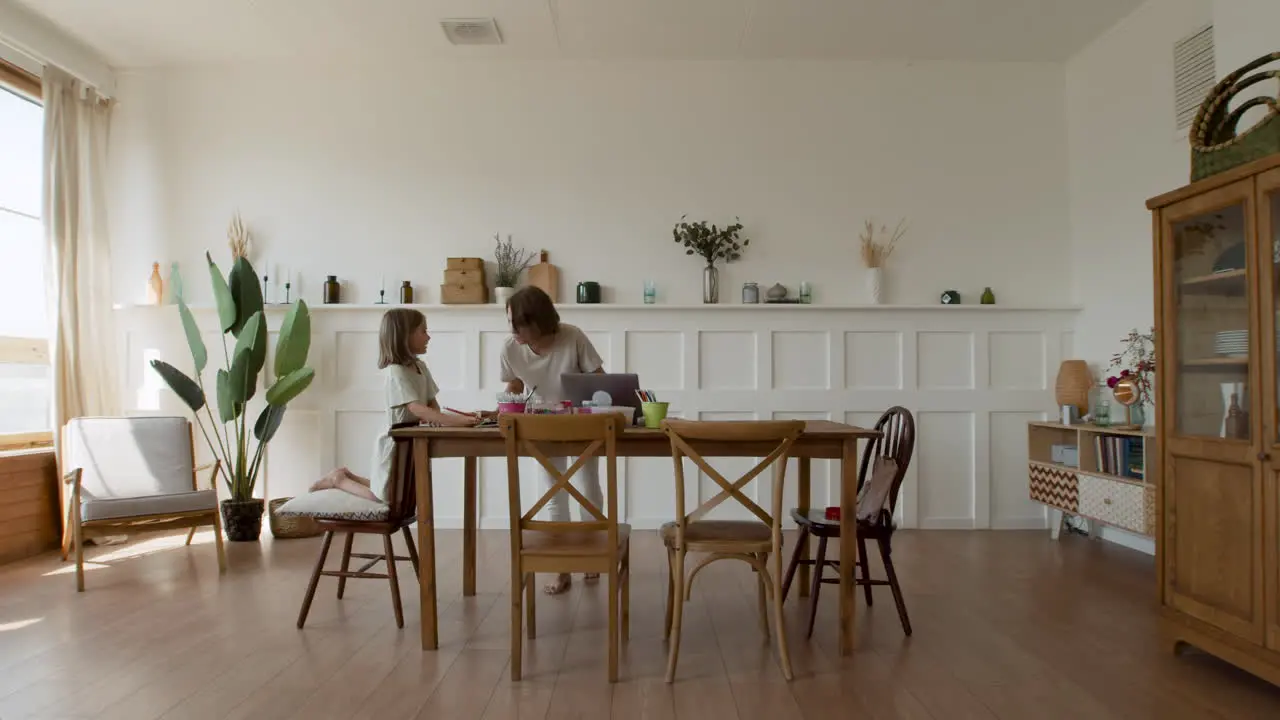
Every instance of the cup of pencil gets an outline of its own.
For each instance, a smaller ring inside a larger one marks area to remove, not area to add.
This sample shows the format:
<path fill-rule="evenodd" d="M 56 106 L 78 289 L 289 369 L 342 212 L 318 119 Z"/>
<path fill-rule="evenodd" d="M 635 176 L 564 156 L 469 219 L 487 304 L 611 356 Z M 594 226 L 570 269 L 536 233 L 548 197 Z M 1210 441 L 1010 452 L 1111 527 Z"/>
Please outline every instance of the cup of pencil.
<path fill-rule="evenodd" d="M 638 390 L 637 395 L 641 401 L 641 409 L 646 429 L 658 429 L 668 413 L 669 403 L 657 401 L 654 393 L 650 391 Z"/>

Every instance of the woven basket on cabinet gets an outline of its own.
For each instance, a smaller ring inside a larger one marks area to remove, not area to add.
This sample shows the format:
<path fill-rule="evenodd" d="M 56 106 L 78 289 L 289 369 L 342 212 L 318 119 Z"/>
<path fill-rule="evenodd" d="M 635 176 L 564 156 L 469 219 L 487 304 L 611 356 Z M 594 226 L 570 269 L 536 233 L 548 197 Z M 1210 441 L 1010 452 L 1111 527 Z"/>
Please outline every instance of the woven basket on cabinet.
<path fill-rule="evenodd" d="M 1229 107 L 1231 99 L 1247 88 L 1268 79 L 1280 79 L 1280 70 L 1269 70 L 1244 77 L 1254 69 L 1280 60 L 1280 51 L 1258 58 L 1226 76 L 1211 90 L 1198 110 L 1189 133 L 1191 148 L 1191 180 L 1195 181 L 1280 152 L 1280 103 L 1276 97 L 1263 95 L 1246 100 L 1233 110 Z M 1235 127 L 1243 114 L 1253 107 L 1268 107 L 1267 114 L 1250 128 L 1238 134 Z"/>

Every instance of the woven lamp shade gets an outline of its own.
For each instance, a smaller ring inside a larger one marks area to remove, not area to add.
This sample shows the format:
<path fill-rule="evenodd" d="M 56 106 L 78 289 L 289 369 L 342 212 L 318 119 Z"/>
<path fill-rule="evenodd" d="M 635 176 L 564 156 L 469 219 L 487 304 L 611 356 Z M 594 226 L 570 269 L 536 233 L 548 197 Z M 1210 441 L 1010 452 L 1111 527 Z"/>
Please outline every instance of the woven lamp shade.
<path fill-rule="evenodd" d="M 1065 360 L 1060 366 L 1055 385 L 1055 395 L 1058 406 L 1069 405 L 1075 406 L 1082 416 L 1088 412 L 1089 404 L 1089 391 L 1094 383 L 1085 360 Z"/>

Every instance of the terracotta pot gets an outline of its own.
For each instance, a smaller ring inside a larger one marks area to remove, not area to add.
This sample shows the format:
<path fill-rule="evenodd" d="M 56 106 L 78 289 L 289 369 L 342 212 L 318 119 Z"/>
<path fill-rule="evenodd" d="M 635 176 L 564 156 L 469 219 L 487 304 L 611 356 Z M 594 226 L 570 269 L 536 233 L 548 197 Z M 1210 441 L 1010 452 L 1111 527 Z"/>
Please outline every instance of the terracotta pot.
<path fill-rule="evenodd" d="M 1094 383 L 1087 364 L 1084 360 L 1073 360 L 1064 360 L 1060 365 L 1055 384 L 1055 396 L 1058 406 L 1071 405 L 1076 407 L 1081 415 L 1087 414 L 1089 410 L 1089 391 Z"/>

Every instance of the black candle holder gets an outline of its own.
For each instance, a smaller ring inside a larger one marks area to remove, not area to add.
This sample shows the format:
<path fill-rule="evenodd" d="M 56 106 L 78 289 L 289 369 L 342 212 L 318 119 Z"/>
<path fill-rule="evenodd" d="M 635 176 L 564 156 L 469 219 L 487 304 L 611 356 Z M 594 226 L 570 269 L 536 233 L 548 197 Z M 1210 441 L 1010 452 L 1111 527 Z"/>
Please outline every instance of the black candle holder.
<path fill-rule="evenodd" d="M 285 304 L 290 304 L 290 296 L 291 282 L 284 282 L 285 294 Z"/>
<path fill-rule="evenodd" d="M 380 299 L 376 304 L 387 304 L 385 300 L 385 289 L 379 291 L 379 295 Z"/>

